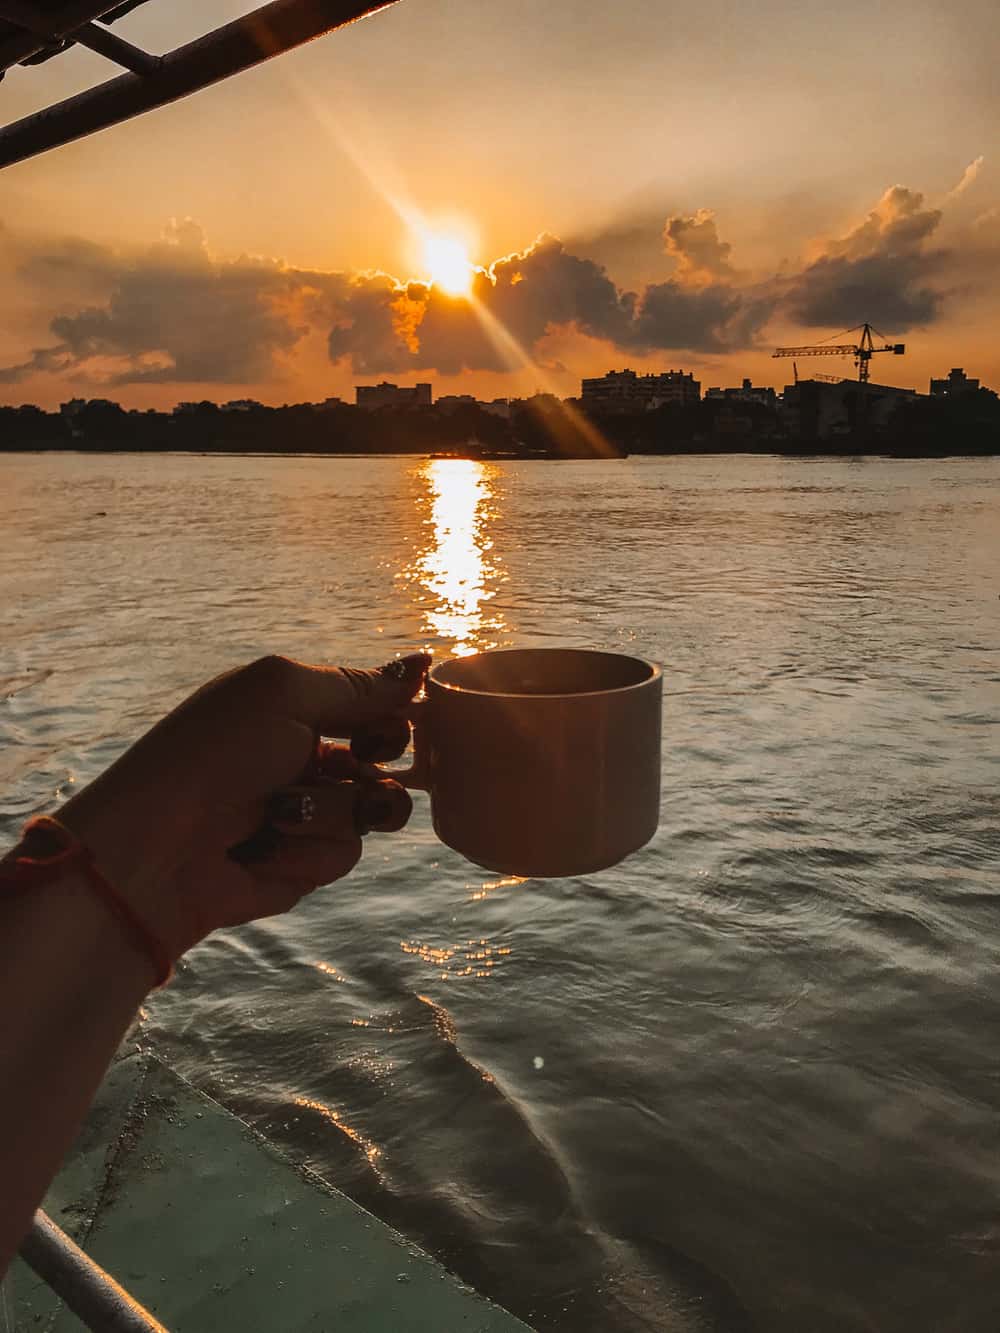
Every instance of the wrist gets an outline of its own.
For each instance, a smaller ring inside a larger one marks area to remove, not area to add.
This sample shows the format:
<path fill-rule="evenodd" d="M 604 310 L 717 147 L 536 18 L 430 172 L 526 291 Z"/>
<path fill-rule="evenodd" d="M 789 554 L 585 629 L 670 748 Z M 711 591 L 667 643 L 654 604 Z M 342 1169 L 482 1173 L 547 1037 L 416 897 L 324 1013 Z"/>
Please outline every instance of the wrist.
<path fill-rule="evenodd" d="M 123 922 L 94 891 L 84 870 L 69 863 L 53 866 L 50 874 L 18 890 L 16 877 L 13 881 L 14 889 L 0 895 L 4 916 L 4 933 L 9 943 L 21 935 L 39 941 L 35 949 L 51 982 L 56 976 L 72 989 L 76 985 L 115 990 L 136 1006 L 159 980 L 156 962 L 140 947 Z M 14 858 L 38 855 L 37 840 L 31 837 L 16 846 L 4 860 L 5 869 Z"/>
<path fill-rule="evenodd" d="M 198 892 L 198 876 L 195 872 L 199 829 L 182 823 L 165 808 L 162 797 L 125 781 L 112 769 L 82 790 L 58 811 L 58 819 L 91 851 L 96 865 L 162 943 L 173 962 L 203 939 L 218 924 L 207 917 L 204 909 L 212 899 Z"/>
<path fill-rule="evenodd" d="M 154 836 L 149 815 L 150 801 L 143 793 L 122 782 L 112 783 L 107 772 L 81 790 L 56 812 L 57 819 L 90 850 L 99 869 L 130 899 L 146 896 L 145 892 L 167 878 L 167 868 Z M 144 805 L 146 810 L 145 817 L 141 812 Z"/>
<path fill-rule="evenodd" d="M 118 922 L 135 947 L 151 960 L 157 985 L 165 984 L 177 959 L 195 940 L 181 930 L 176 898 L 168 866 L 149 836 L 141 844 L 133 831 L 143 827 L 128 814 L 128 806 L 111 800 L 95 783 L 66 804 L 55 820 L 40 820 L 41 828 L 29 828 L 29 842 L 49 842 L 36 857 L 67 856 L 96 898 Z"/>

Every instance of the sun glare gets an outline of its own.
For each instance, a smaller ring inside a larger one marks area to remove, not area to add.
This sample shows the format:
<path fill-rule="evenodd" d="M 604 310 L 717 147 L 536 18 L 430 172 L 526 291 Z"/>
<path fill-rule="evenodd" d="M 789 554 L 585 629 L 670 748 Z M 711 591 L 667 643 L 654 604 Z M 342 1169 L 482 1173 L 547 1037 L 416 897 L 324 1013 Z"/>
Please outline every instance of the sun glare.
<path fill-rule="evenodd" d="M 464 243 L 457 237 L 445 234 L 427 233 L 423 239 L 423 263 L 430 281 L 449 295 L 457 296 L 466 295 L 470 292 L 474 269 Z"/>

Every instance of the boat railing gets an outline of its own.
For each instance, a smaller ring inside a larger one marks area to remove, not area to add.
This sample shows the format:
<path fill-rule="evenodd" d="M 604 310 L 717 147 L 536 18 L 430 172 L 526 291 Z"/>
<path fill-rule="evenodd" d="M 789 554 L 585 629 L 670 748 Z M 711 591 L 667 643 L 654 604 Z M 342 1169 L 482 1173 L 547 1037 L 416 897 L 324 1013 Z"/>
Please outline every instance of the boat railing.
<path fill-rule="evenodd" d="M 31 1229 L 20 1249 L 20 1256 L 92 1333 L 170 1333 L 167 1329 L 146 1310 L 108 1273 L 95 1262 L 40 1209 L 35 1215 Z"/>

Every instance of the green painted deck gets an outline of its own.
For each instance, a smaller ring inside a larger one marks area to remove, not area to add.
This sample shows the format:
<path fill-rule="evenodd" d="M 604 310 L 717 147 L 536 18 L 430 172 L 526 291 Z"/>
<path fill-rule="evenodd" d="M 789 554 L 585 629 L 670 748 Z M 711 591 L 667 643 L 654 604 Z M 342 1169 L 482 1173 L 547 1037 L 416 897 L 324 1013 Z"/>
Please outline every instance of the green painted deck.
<path fill-rule="evenodd" d="M 427 1255 L 309 1171 L 292 1163 L 257 1133 L 153 1059 L 132 1054 L 111 1068 L 79 1139 L 44 1203 L 49 1216 L 160 1320 L 175 1333 L 501 1333 L 530 1333 L 526 1325 L 469 1289 Z M 12 1270 L 14 1329 L 42 1333 L 78 1333 L 83 1326 L 19 1260 Z"/>

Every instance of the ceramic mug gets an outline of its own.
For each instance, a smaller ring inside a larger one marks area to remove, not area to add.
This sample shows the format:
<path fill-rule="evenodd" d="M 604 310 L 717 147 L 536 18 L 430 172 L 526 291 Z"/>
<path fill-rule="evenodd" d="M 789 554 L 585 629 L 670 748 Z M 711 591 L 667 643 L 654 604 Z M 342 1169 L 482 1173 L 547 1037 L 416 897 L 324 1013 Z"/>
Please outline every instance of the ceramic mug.
<path fill-rule="evenodd" d="M 523 877 L 560 877 L 592 874 L 612 866 L 645 844 L 655 834 L 659 819 L 662 674 L 658 666 L 624 655 L 588 650 L 549 648 L 493 651 L 437 662 L 428 673 L 425 698 L 414 709 L 414 764 L 410 770 L 390 774 L 405 785 L 429 792 L 434 829 L 441 841 L 471 861 L 491 871 Z"/>

